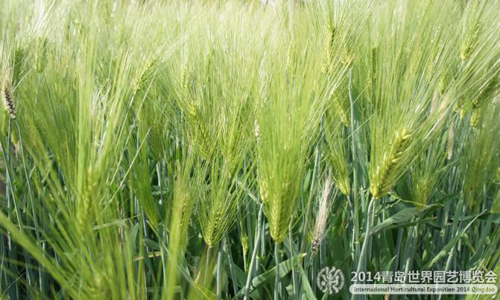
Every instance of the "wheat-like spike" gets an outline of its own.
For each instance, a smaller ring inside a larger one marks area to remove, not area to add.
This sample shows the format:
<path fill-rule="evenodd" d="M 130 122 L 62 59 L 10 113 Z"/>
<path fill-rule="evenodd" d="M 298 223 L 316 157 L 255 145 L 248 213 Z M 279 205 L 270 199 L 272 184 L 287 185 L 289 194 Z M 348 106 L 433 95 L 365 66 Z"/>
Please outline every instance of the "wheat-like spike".
<path fill-rule="evenodd" d="M 452 123 L 449 128 L 448 137 L 447 155 L 447 159 L 450 161 L 453 155 L 454 139 L 454 126 Z"/>
<path fill-rule="evenodd" d="M 290 212 L 289 207 L 285 206 L 287 205 L 288 195 L 291 194 L 290 190 L 291 186 L 288 180 L 282 187 L 283 195 L 278 198 L 268 199 L 267 203 L 269 206 L 268 211 L 270 231 L 271 236 L 275 242 L 280 243 L 287 237 L 289 217 Z"/>
<path fill-rule="evenodd" d="M 180 201 L 181 210 L 180 219 L 179 225 L 181 230 L 181 235 L 182 233 L 184 237 L 184 234 L 187 230 L 189 223 L 189 222 L 191 215 L 191 207 L 190 203 L 191 201 L 188 197 L 190 196 L 184 196 Z"/>
<path fill-rule="evenodd" d="M 411 135 L 405 128 L 397 134 L 394 142 L 391 146 L 389 151 L 384 154 L 382 162 L 377 168 L 370 186 L 370 191 L 375 199 L 379 198 L 387 194 L 392 188 L 396 180 L 401 167 L 400 163 L 404 153 L 407 149 Z"/>
<path fill-rule="evenodd" d="M 133 90 L 136 91 L 142 90 L 147 82 L 152 78 L 156 68 L 157 60 L 153 59 L 149 61 L 148 60 L 147 64 L 140 74 L 138 76 L 133 85 Z"/>
<path fill-rule="evenodd" d="M 217 238 L 217 232 L 220 230 L 221 226 L 221 217 L 220 210 L 217 210 L 214 216 L 209 220 L 207 233 L 205 237 L 205 241 L 210 248 L 213 248 L 216 244 L 218 239 Z"/>
<path fill-rule="evenodd" d="M 328 176 L 325 183 L 319 208 L 317 215 L 315 226 L 313 234 L 312 245 L 312 253 L 315 254 L 325 235 L 328 218 L 329 211 L 328 198 L 330 194 L 332 180 L 330 176 Z"/>
<path fill-rule="evenodd" d="M 270 232 L 272 237 L 276 243 L 280 243 L 287 237 L 287 233 L 288 225 L 285 221 L 289 220 L 285 214 L 287 214 L 287 211 L 285 209 L 277 208 L 274 214 L 274 222 L 270 222 L 271 224 L 271 230 Z M 283 205 L 280 202 L 279 206 Z"/>
<path fill-rule="evenodd" d="M 86 185 L 83 189 L 82 194 L 79 199 L 76 215 L 77 230 L 78 230 L 80 234 L 84 233 L 90 218 L 92 215 L 92 205 L 97 193 L 98 189 L 98 182 L 94 169 L 90 166 L 87 170 L 87 180 Z"/>
<path fill-rule="evenodd" d="M 473 108 L 471 117 L 469 122 L 471 127 L 475 128 L 479 125 L 482 115 L 482 108 L 480 107 L 476 107 L 478 108 Z"/>
<path fill-rule="evenodd" d="M 480 91 L 477 97 L 473 100 L 472 107 L 472 115 L 470 120 L 470 124 L 472 127 L 476 128 L 480 122 L 483 112 L 483 108 L 484 104 L 488 102 L 495 94 L 497 90 L 499 80 L 498 77 L 495 77 L 490 79 L 486 86 Z"/>
<path fill-rule="evenodd" d="M 431 112 L 431 114 L 435 112 L 439 103 L 439 97 L 440 95 L 438 91 L 434 91 L 433 96 L 431 103 L 430 114 Z"/>
<path fill-rule="evenodd" d="M 477 22 L 473 30 L 466 33 L 466 35 L 464 39 L 464 43 L 462 44 L 461 53 L 460 53 L 462 61 L 464 61 L 468 59 L 474 51 L 478 40 L 481 25 Z"/>
<path fill-rule="evenodd" d="M 438 87 L 438 91 L 440 95 L 442 95 L 446 92 L 450 85 L 452 79 L 451 76 L 450 72 L 449 71 L 445 73 L 443 74 L 445 75 L 441 76 Z"/>
<path fill-rule="evenodd" d="M 427 176 L 423 176 L 416 182 L 415 195 L 415 202 L 420 208 L 424 206 L 427 202 L 431 195 L 433 186 L 431 181 L 433 178 Z"/>
<path fill-rule="evenodd" d="M 258 175 L 257 176 L 261 178 L 263 178 L 259 181 L 260 185 L 259 188 L 262 203 L 267 203 L 269 198 L 267 179 L 260 175 L 259 168 L 257 168 Z M 255 120 L 254 123 L 254 130 L 255 138 L 258 144 L 260 141 L 260 135 L 261 137 L 260 131 L 260 127 L 257 120 Z M 260 159 L 257 161 L 261 161 Z"/>
<path fill-rule="evenodd" d="M 345 195 L 349 195 L 350 191 L 350 181 L 347 166 L 346 164 L 341 164 L 340 161 L 337 167 L 338 169 L 333 172 L 333 179 L 335 182 L 340 191 Z"/>
<path fill-rule="evenodd" d="M 232 183 L 237 170 L 229 172 L 229 165 L 223 168 L 228 168 L 216 174 L 213 173 L 209 174 L 212 185 L 203 196 L 204 198 L 200 204 L 199 215 L 202 233 L 205 243 L 211 248 L 215 247 L 224 237 L 236 222 L 235 213 L 239 200 L 242 196 L 242 191 Z M 202 175 L 200 179 L 205 181 L 205 175 Z"/>
<path fill-rule="evenodd" d="M 267 184 L 266 179 L 263 178 L 260 182 L 260 191 L 261 199 L 263 203 L 268 203 L 269 197 L 268 188 Z"/>
<path fill-rule="evenodd" d="M 498 76 L 497 77 L 491 78 L 484 88 L 482 89 L 478 95 L 473 101 L 473 109 L 481 107 L 484 103 L 492 97 L 493 97 L 496 92 L 497 92 L 497 88 L 500 80 Z"/>
<path fill-rule="evenodd" d="M 328 38 L 329 39 L 325 47 L 325 54 L 326 52 L 325 62 L 323 67 L 323 71 L 324 73 L 328 73 L 330 69 L 330 65 L 332 61 L 332 50 L 334 46 L 334 42 L 336 33 L 336 28 L 331 26 L 330 30 L 330 34 Z"/>
<path fill-rule="evenodd" d="M 333 102 L 340 118 L 341 122 L 346 126 L 350 126 L 350 118 L 349 113 L 344 107 L 342 104 L 341 100 L 338 96 L 334 96 L 333 98 Z"/>
<path fill-rule="evenodd" d="M 258 141 L 260 138 L 260 127 L 256 119 L 254 122 L 254 131 L 255 139 Z"/>
<path fill-rule="evenodd" d="M 12 119 L 16 119 L 16 110 L 14 98 L 12 91 L 12 86 L 11 82 L 9 78 L 4 78 L 2 86 L 1 94 L 2 100 L 4 107 Z"/>
<path fill-rule="evenodd" d="M 368 100 L 371 100 L 371 98 L 375 89 L 375 85 L 377 80 L 377 55 L 378 47 L 372 47 L 371 49 L 370 62 L 370 68 L 368 69 L 367 84 L 367 90 Z"/>
<path fill-rule="evenodd" d="M 188 91 L 188 84 L 189 76 L 187 64 L 183 64 L 181 72 L 181 89 L 182 91 L 187 93 Z"/>
<path fill-rule="evenodd" d="M 341 55 L 341 63 L 347 68 L 351 66 L 354 60 L 354 57 L 346 42 L 344 42 L 344 43 Z"/>
<path fill-rule="evenodd" d="M 242 249 L 245 256 L 248 252 L 249 248 L 249 240 L 248 236 L 244 235 L 243 234 L 240 238 Z"/>

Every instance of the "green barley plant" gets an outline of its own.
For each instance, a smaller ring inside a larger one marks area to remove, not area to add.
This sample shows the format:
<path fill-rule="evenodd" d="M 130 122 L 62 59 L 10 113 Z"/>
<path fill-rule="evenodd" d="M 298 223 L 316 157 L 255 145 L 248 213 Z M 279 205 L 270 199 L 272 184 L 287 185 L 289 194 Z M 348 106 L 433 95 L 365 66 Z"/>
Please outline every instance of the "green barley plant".
<path fill-rule="evenodd" d="M 412 163 L 417 154 L 421 151 L 425 150 L 427 145 L 432 141 L 441 128 L 453 102 L 452 97 L 443 97 L 438 100 L 437 108 L 431 109 L 434 92 L 437 88 L 440 74 L 448 67 L 455 46 L 453 42 L 457 38 L 452 32 L 433 30 L 438 26 L 448 26 L 439 22 L 432 13 L 424 14 L 423 7 L 414 9 L 416 14 L 405 16 L 415 21 L 395 20 L 395 24 L 385 24 L 381 22 L 379 30 L 385 33 L 375 40 L 377 52 L 373 54 L 376 67 L 374 73 L 379 74 L 375 83 L 373 95 L 368 108 L 373 111 L 370 121 L 370 166 L 369 170 L 370 184 L 370 191 L 375 199 L 382 197 L 388 194 L 405 172 L 408 165 Z M 418 31 L 408 28 L 420 22 L 429 22 L 424 26 L 417 25 Z M 394 56 L 394 50 L 397 54 L 395 60 L 387 60 L 386 55 Z M 448 39 L 449 43 L 444 46 L 439 44 L 441 39 Z M 397 38 L 397 34 L 405 34 L 405 39 Z M 426 75 L 427 68 L 431 68 L 430 75 Z M 396 73 L 401 83 L 395 80 Z M 414 4 L 408 3 L 403 4 L 411 7 Z M 393 10 L 389 10 L 388 14 L 393 14 Z M 418 51 L 413 50 L 418 46 Z"/>
<path fill-rule="evenodd" d="M 333 180 L 335 181 L 336 185 L 344 195 L 349 195 L 351 186 L 350 180 L 348 155 L 347 150 L 347 141 L 346 130 L 341 121 L 341 118 L 333 112 L 329 112 L 327 111 L 325 115 L 324 130 L 326 144 L 325 142 L 324 154 L 327 160 L 327 162 L 331 167 Z"/>
<path fill-rule="evenodd" d="M 481 205 L 478 200 L 479 195 L 484 195 L 484 189 L 489 189 L 492 183 L 495 172 L 498 167 L 498 142 L 490 138 L 493 136 L 498 136 L 500 128 L 494 117 L 498 114 L 499 107 L 498 103 L 492 103 L 489 107 L 479 128 L 473 129 L 473 131 L 469 136 L 470 140 L 466 141 L 474 146 L 467 147 L 464 151 L 464 162 L 462 165 L 464 169 L 464 182 L 463 189 L 464 195 L 468 201 L 468 205 L 477 209 Z M 485 153 L 484 149 L 490 149 Z"/>
<path fill-rule="evenodd" d="M 426 152 L 420 153 L 414 163 L 414 167 L 408 172 L 412 173 L 409 177 L 411 181 L 411 199 L 415 201 L 417 206 L 424 207 L 427 205 L 429 200 L 432 199 L 436 189 L 442 184 L 442 179 L 449 167 L 445 166 L 447 158 L 449 158 L 447 149 L 447 143 L 449 143 L 449 133 L 445 131 L 430 144 Z M 450 148 L 453 145 L 448 145 Z"/>
<path fill-rule="evenodd" d="M 321 58 L 313 54 L 317 51 L 321 51 L 321 44 L 316 41 L 302 38 L 300 43 L 293 40 L 301 38 L 292 34 L 286 37 L 276 36 L 274 40 L 269 42 L 271 49 L 275 49 L 264 61 L 262 73 L 263 80 L 259 89 L 256 125 L 258 129 L 257 150 L 257 176 L 261 197 L 270 226 L 270 234 L 276 242 L 281 243 L 287 235 L 289 225 L 299 196 L 302 179 L 305 171 L 309 150 L 303 146 L 313 143 L 317 137 L 320 123 L 320 118 L 325 108 L 327 100 L 331 97 L 345 68 L 340 67 L 333 69 L 328 76 L 321 76 L 321 69 L 313 67 L 321 64 Z M 303 50 L 311 48 L 311 54 Z M 303 18 L 312 18 L 306 14 Z"/>

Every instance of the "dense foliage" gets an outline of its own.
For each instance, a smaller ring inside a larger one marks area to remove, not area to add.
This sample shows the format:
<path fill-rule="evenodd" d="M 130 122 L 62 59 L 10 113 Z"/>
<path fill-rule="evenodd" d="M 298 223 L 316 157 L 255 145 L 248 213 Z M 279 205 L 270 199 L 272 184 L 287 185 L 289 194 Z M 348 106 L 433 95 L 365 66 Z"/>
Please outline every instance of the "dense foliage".
<path fill-rule="evenodd" d="M 327 299 L 315 282 L 321 268 L 332 265 L 343 271 L 347 283 L 332 299 L 351 299 L 348 288 L 352 271 L 470 270 L 496 270 L 499 275 L 500 177 L 500 2 L 495 0 L 377 0 L 259 1 L 43 0 L 0 0 L 0 79 L 3 105 L 0 135 L 0 299 L 286 299 Z M 404 295 L 381 295 L 370 299 L 405 299 Z M 444 296 L 440 299 L 458 299 L 462 296 Z M 421 294 L 414 299 L 435 299 Z"/>

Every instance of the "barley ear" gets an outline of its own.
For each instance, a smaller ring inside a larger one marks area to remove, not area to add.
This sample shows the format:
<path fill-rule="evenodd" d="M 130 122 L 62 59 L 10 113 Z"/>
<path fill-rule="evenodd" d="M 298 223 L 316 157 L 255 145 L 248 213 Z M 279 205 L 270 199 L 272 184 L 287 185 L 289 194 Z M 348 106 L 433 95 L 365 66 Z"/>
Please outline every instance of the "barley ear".
<path fill-rule="evenodd" d="M 376 166 L 376 170 L 371 174 L 371 178 L 370 191 L 375 199 L 382 197 L 389 193 L 395 184 L 404 167 L 402 163 L 402 159 L 407 151 L 411 135 L 406 129 L 400 130 L 402 131 L 397 132 L 394 140 L 390 147 L 388 152 L 384 153 L 383 157 L 380 163 Z"/>
<path fill-rule="evenodd" d="M 16 111 L 15 102 L 12 90 L 12 85 L 11 80 L 7 77 L 5 77 L 2 84 L 1 93 L 2 102 L 6 111 L 7 111 L 11 118 L 14 119 L 16 118 Z"/>
<path fill-rule="evenodd" d="M 328 199 L 331 191 L 332 181 L 330 174 L 326 179 L 321 198 L 315 224 L 311 248 L 312 254 L 316 253 L 325 236 L 326 229 L 328 222 L 329 208 L 329 204 Z"/>

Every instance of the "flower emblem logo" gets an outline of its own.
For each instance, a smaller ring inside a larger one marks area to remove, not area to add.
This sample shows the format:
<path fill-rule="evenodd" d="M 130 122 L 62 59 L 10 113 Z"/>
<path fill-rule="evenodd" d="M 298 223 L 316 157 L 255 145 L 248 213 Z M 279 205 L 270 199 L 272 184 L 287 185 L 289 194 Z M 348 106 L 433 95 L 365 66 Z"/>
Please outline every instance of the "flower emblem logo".
<path fill-rule="evenodd" d="M 317 284 L 320 290 L 324 293 L 331 294 L 338 293 L 342 288 L 344 284 L 344 276 L 341 270 L 334 267 L 328 268 L 330 267 L 326 267 L 321 269 L 317 276 Z"/>

